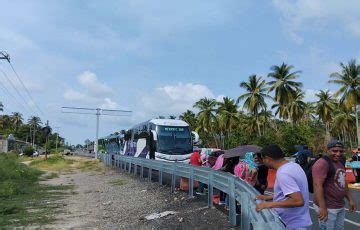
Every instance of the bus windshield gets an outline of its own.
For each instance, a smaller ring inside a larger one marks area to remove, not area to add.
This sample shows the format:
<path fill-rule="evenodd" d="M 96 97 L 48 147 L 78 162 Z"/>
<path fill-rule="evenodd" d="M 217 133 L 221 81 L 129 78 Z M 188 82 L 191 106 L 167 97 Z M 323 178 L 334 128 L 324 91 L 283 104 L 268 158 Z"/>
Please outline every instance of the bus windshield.
<path fill-rule="evenodd" d="M 174 155 L 178 155 L 187 154 L 192 152 L 192 144 L 190 131 L 188 127 L 163 126 L 157 126 L 156 130 L 158 135 L 157 146 L 157 151 L 161 153 Z"/>

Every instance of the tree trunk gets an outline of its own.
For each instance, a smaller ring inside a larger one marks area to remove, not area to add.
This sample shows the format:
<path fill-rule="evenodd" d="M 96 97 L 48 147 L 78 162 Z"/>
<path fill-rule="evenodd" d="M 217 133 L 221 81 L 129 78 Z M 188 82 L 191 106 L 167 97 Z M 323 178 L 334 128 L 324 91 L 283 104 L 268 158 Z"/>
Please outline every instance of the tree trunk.
<path fill-rule="evenodd" d="M 256 119 L 257 129 L 258 127 L 258 133 L 260 137 L 261 135 L 261 130 L 260 125 L 258 119 Z"/>
<path fill-rule="evenodd" d="M 358 105 L 355 105 L 355 115 L 356 123 L 357 139 L 357 145 L 359 148 L 360 144 L 360 130 L 359 126 L 358 111 Z"/>
<path fill-rule="evenodd" d="M 329 124 L 327 123 L 325 123 L 326 134 L 325 135 L 325 147 L 327 144 L 331 139 L 329 128 Z"/>

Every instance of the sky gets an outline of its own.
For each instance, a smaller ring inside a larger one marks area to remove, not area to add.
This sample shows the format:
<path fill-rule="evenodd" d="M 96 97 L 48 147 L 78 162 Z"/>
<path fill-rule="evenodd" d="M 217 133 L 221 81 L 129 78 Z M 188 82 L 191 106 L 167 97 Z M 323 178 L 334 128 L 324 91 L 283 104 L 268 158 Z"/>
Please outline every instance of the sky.
<path fill-rule="evenodd" d="M 241 0 L 214 1 L 198 0 L 165 1 L 157 0 L 143 0 L 95 1 L 89 0 L 65 1 L 0 0 L 0 50 L 9 53 L 14 68 L 30 93 L 33 101 L 29 97 L 7 62 L 0 59 L 0 100 L 4 105 L 4 113 L 21 112 L 26 120 L 31 115 L 37 115 L 44 121 L 49 120 L 50 126 L 57 127 L 68 143 L 83 144 L 85 139 L 95 139 L 95 115 L 61 114 L 61 106 L 68 106 L 113 109 L 128 109 L 134 111 L 129 117 L 117 117 L 101 116 L 100 121 L 100 137 L 158 116 L 178 115 L 191 107 L 198 100 L 205 96 L 219 100 L 226 95 L 235 99 L 244 92 L 239 86 L 240 82 L 247 81 L 250 75 L 257 74 L 266 80 L 271 66 L 285 63 L 293 65 L 295 70 L 301 70 L 299 81 L 303 82 L 307 101 L 316 101 L 315 93 L 321 89 L 336 90 L 336 86 L 328 84 L 330 74 L 340 70 L 339 63 L 348 61 L 353 58 L 360 60 L 360 2 L 356 0 L 339 1 L 331 0 Z"/>

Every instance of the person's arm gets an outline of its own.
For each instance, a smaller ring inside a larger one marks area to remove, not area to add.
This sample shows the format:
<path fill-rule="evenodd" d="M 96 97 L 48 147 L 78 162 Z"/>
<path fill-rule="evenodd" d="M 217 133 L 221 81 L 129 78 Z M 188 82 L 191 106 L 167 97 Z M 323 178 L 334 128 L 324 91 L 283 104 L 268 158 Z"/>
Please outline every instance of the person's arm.
<path fill-rule="evenodd" d="M 287 195 L 287 197 L 288 199 L 282 201 L 272 202 L 265 202 L 257 204 L 256 209 L 257 212 L 259 212 L 264 209 L 273 208 L 287 208 L 300 207 L 304 206 L 304 200 L 302 195 L 301 192 L 297 192 Z"/>
<path fill-rule="evenodd" d="M 266 201 L 273 200 L 273 195 L 259 195 L 254 199 L 257 200 L 261 200 Z"/>
<path fill-rule="evenodd" d="M 321 221 L 322 220 L 326 221 L 328 217 L 328 213 L 325 201 L 324 189 L 323 187 L 325 179 L 326 178 L 313 178 L 313 182 L 314 194 L 317 202 L 319 206 L 319 210 L 318 217 Z"/>
<path fill-rule="evenodd" d="M 354 200 L 348 187 L 348 185 L 346 182 L 346 194 L 345 196 L 346 198 L 349 202 L 349 212 L 355 212 L 357 208 L 356 203 Z"/>

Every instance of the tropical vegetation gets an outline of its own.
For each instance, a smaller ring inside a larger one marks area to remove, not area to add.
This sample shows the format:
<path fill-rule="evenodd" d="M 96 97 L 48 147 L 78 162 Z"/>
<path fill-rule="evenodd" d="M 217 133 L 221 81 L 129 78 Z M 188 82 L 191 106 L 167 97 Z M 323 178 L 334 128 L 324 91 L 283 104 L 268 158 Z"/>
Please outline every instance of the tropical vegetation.
<path fill-rule="evenodd" d="M 354 59 L 345 64 L 340 62 L 341 72 L 331 73 L 329 82 L 331 86 L 339 87 L 334 93 L 329 90 L 320 90 L 316 93 L 316 97 L 312 102 L 305 101 L 305 92 L 302 84 L 299 80 L 301 72 L 291 65 L 284 63 L 272 66 L 266 78 L 254 74 L 249 76 L 247 81 L 240 82 L 239 86 L 242 91 L 236 100 L 225 96 L 221 101 L 210 98 L 203 98 L 198 101 L 190 108 L 179 116 L 179 119 L 186 121 L 192 129 L 198 132 L 204 146 L 225 149 L 234 147 L 243 144 L 251 144 L 264 145 L 274 143 L 279 144 L 288 154 L 295 153 L 294 145 L 307 145 L 316 152 L 325 151 L 325 143 L 333 137 L 344 142 L 349 149 L 359 146 L 360 142 L 359 126 L 360 82 L 360 65 Z"/>

